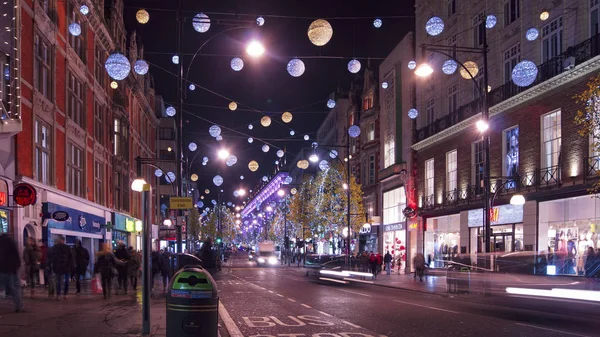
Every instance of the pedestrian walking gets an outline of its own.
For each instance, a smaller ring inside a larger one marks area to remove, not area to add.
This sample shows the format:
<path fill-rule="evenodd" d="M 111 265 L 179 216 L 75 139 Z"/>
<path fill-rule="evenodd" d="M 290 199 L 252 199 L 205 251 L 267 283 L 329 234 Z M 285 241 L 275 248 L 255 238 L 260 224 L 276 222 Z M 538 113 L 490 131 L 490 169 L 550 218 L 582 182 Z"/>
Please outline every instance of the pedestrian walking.
<path fill-rule="evenodd" d="M 375 279 L 377 275 L 377 259 L 375 254 L 371 250 L 369 257 L 369 264 L 372 275 L 373 275 L 372 278 Z"/>
<path fill-rule="evenodd" d="M 40 268 L 42 271 L 43 276 L 44 280 L 44 285 L 47 289 L 50 282 L 50 273 L 48 261 L 48 248 L 44 241 L 43 240 L 39 240 L 39 246 L 41 255 L 40 260 Z"/>
<path fill-rule="evenodd" d="M 138 258 L 138 255 L 134 250 L 132 246 L 128 247 L 129 259 L 127 262 L 127 270 L 129 281 L 134 291 L 138 290 L 137 289 L 137 285 L 138 273 L 140 265 L 140 262 Z"/>
<path fill-rule="evenodd" d="M 415 268 L 414 278 L 415 280 L 417 276 L 419 276 L 421 283 L 423 280 L 424 273 L 425 267 L 425 258 L 423 254 L 421 253 L 417 253 L 413 259 L 413 263 Z"/>
<path fill-rule="evenodd" d="M 127 248 L 123 242 L 119 240 L 114 256 L 117 260 L 116 269 L 118 273 L 117 278 L 118 276 L 118 286 L 117 295 L 119 290 L 123 289 L 125 295 L 127 294 L 128 288 L 128 268 L 127 264 L 130 258 L 128 253 Z"/>
<path fill-rule="evenodd" d="M 15 242 L 8 234 L 5 233 L 0 235 L 0 287 L 6 289 L 6 292 L 11 294 L 13 299 L 14 307 L 15 312 L 23 312 L 23 304 L 21 298 L 21 289 L 20 280 L 18 272 L 21 265 L 21 261 L 19 255 L 17 246 Z"/>
<path fill-rule="evenodd" d="M 75 270 L 76 292 L 78 296 L 81 292 L 81 279 L 85 277 L 90 261 L 90 257 L 89 252 L 86 248 L 82 246 L 81 240 L 77 240 L 75 245 L 74 252 Z"/>
<path fill-rule="evenodd" d="M 35 239 L 31 237 L 27 239 L 27 245 L 23 251 L 23 259 L 25 268 L 26 276 L 26 281 L 30 288 L 30 298 L 33 298 L 35 293 L 35 286 L 38 280 L 40 267 L 41 252 L 39 248 L 36 243 Z"/>
<path fill-rule="evenodd" d="M 377 268 L 376 267 L 377 274 L 381 273 L 383 266 L 383 257 L 379 252 L 376 254 L 376 258 Z"/>
<path fill-rule="evenodd" d="M 74 267 L 74 263 L 70 247 L 64 243 L 64 236 L 57 236 L 55 239 L 54 245 L 51 249 L 50 258 L 51 256 L 51 271 L 55 274 L 56 290 L 56 300 L 60 300 L 60 297 L 62 288 L 62 284 L 64 281 L 64 288 L 63 299 L 67 299 L 68 290 L 69 286 L 70 274 Z"/>
<path fill-rule="evenodd" d="M 160 272 L 160 255 L 158 251 L 154 250 L 153 250 L 151 255 L 151 259 L 152 279 L 152 289 L 154 289 L 154 285 L 156 277 Z"/>
<path fill-rule="evenodd" d="M 163 291 L 166 292 L 166 288 L 168 284 L 170 276 L 170 261 L 171 255 L 167 248 L 161 253 L 159 261 L 160 270 L 163 282 Z M 203 263 L 204 265 L 204 261 L 203 259 Z"/>
<path fill-rule="evenodd" d="M 94 274 L 100 274 L 103 293 L 105 301 L 111 297 L 112 284 L 112 280 L 115 275 L 114 274 L 113 270 L 115 270 L 116 262 L 115 258 L 111 250 L 111 247 L 109 243 L 102 243 L 100 249 L 97 255 L 96 261 L 94 267 Z"/>
<path fill-rule="evenodd" d="M 386 273 L 389 277 L 391 274 L 391 267 L 392 257 L 389 251 L 387 251 L 384 257 L 385 269 L 386 269 Z"/>

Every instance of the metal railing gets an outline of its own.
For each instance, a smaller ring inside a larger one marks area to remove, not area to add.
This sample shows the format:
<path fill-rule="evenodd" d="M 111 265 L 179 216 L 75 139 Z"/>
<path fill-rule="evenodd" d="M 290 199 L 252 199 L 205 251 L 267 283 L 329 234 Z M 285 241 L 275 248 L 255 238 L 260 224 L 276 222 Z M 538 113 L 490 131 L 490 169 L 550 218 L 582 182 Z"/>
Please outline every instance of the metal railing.
<path fill-rule="evenodd" d="M 584 179 L 591 179 L 598 178 L 600 174 L 600 156 L 594 156 L 592 157 L 588 157 L 584 158 L 584 161 L 583 166 L 585 169 L 585 174 Z"/>

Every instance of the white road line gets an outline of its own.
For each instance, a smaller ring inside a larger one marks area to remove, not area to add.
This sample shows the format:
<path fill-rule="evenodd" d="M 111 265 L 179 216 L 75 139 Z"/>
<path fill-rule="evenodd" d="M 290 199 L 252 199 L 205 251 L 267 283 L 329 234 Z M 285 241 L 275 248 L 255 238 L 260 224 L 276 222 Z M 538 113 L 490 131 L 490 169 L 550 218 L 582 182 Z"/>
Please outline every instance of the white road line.
<path fill-rule="evenodd" d="M 452 313 L 459 314 L 459 312 L 450 310 L 433 307 L 429 306 L 421 305 L 409 302 L 400 301 L 398 300 L 394 300 L 394 302 L 396 302 L 410 305 L 415 306 L 426 308 L 434 310 L 442 311 Z"/>
<path fill-rule="evenodd" d="M 267 291 L 270 293 L 274 293 L 274 291 L 270 290 Z"/>
<path fill-rule="evenodd" d="M 344 290 L 340 289 L 336 289 L 340 291 L 354 294 L 367 297 L 371 297 L 371 295 L 361 293 L 352 291 Z"/>
<path fill-rule="evenodd" d="M 570 335 L 574 336 L 587 337 L 591 337 L 587 335 L 585 335 L 559 330 L 547 328 L 534 325 L 532 325 L 521 323 L 516 323 L 516 325 L 524 326 L 532 328 L 540 329 L 541 330 L 550 331 L 562 334 Z"/>
<path fill-rule="evenodd" d="M 219 302 L 219 315 L 224 323 L 225 326 L 228 332 L 231 337 L 244 337 L 243 335 L 229 314 L 221 302 Z"/>
<path fill-rule="evenodd" d="M 346 321 L 341 321 L 344 323 L 355 328 L 360 329 L 361 327 L 357 325 Z"/>
<path fill-rule="evenodd" d="M 329 317 L 333 317 L 333 316 L 329 314 L 322 311 L 318 311 L 319 313 L 325 316 Z"/>
<path fill-rule="evenodd" d="M 296 300 L 289 298 L 287 299 L 292 302 L 296 302 Z"/>
<path fill-rule="evenodd" d="M 311 309 L 309 308 L 313 308 L 310 306 L 305 304 L 301 304 L 303 307 Z"/>
<path fill-rule="evenodd" d="M 283 298 L 284 296 L 280 294 L 275 294 L 278 296 Z"/>

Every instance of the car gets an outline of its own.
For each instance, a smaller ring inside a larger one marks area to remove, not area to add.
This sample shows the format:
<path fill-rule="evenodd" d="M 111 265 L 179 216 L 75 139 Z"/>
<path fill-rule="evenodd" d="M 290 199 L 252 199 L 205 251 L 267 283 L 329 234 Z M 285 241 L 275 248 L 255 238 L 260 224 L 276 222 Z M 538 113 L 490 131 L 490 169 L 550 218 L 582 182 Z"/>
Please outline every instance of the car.
<path fill-rule="evenodd" d="M 355 268 L 347 268 L 347 255 L 327 255 L 309 254 L 306 259 L 306 266 L 309 270 L 306 276 L 320 282 L 330 282 L 348 284 L 351 282 L 367 282 L 360 279 L 367 277 L 372 277 L 371 273 L 360 272 L 352 270 Z M 352 265 L 355 264 L 351 260 Z"/>

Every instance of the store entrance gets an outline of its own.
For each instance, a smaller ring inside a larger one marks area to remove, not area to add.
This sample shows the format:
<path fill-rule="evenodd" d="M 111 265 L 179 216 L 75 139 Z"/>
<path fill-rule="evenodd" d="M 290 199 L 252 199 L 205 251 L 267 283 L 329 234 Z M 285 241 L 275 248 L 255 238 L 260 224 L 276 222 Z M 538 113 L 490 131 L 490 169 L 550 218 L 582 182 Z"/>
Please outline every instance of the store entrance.
<path fill-rule="evenodd" d="M 512 252 L 513 240 L 513 235 L 511 234 L 501 233 L 503 234 L 494 234 L 491 236 L 492 248 L 493 252 Z"/>

